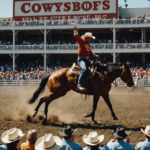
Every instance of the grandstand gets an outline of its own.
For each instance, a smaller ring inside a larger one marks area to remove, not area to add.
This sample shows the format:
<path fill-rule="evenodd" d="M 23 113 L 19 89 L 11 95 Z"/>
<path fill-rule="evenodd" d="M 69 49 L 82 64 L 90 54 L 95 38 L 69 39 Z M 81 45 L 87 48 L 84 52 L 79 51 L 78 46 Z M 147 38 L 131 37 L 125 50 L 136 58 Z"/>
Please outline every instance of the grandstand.
<path fill-rule="evenodd" d="M 114 0 L 111 2 L 102 3 L 103 5 L 99 6 L 99 4 L 93 1 L 94 8 L 90 8 L 92 2 L 88 2 L 87 6 L 84 5 L 84 1 L 81 3 L 82 9 L 77 11 L 74 15 L 72 14 L 68 15 L 66 12 L 62 12 L 64 6 L 65 10 L 65 2 L 62 6 L 61 12 L 54 13 L 54 9 L 52 9 L 51 15 L 48 15 L 48 12 L 43 13 L 42 8 L 43 4 L 39 0 L 39 4 L 34 4 L 35 8 L 34 9 L 24 5 L 26 5 L 25 1 L 19 2 L 16 0 L 14 3 L 14 10 L 13 18 L 5 19 L 1 19 L 0 24 L 0 51 L 1 55 L 0 56 L 1 62 L 8 60 L 8 62 L 12 62 L 12 67 L 14 71 L 15 65 L 24 62 L 30 62 L 34 61 L 39 60 L 46 71 L 46 66 L 48 66 L 53 62 L 62 62 L 66 61 L 71 62 L 75 61 L 77 57 L 76 53 L 77 53 L 78 46 L 73 37 L 73 26 L 76 25 L 79 31 L 80 36 L 81 35 L 88 31 L 92 32 L 97 39 L 92 42 L 92 46 L 93 52 L 99 54 L 102 61 L 117 62 L 127 60 L 132 61 L 136 63 L 149 63 L 150 53 L 150 38 L 149 34 L 150 30 L 150 19 L 148 9 L 138 9 L 141 15 L 134 15 L 137 13 L 137 9 L 128 9 L 118 8 L 118 1 Z M 92 9 L 97 9 L 97 10 L 94 15 Z M 86 10 L 88 14 L 85 14 L 84 10 Z M 24 13 L 24 11 L 29 11 L 29 13 Z M 103 8 L 103 10 L 99 10 L 99 8 Z M 16 6 L 19 9 L 15 9 Z M 75 5 L 74 3 L 71 5 Z"/>

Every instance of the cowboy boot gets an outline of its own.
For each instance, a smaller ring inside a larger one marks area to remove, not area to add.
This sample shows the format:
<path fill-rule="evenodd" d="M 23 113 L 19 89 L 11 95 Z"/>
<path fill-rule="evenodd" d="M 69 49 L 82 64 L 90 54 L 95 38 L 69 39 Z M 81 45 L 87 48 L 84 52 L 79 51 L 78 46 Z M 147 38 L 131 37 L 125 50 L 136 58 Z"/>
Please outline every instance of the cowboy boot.
<path fill-rule="evenodd" d="M 83 86 L 78 86 L 78 90 L 82 92 L 86 91 L 86 88 L 82 87 Z"/>

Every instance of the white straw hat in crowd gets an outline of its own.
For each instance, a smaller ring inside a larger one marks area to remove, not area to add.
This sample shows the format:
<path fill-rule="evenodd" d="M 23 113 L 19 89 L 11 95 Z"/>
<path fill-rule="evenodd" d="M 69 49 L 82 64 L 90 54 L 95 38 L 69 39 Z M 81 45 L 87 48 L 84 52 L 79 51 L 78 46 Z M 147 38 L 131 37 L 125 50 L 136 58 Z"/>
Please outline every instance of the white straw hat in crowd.
<path fill-rule="evenodd" d="M 59 150 L 60 146 L 62 145 L 62 141 L 58 136 L 54 136 L 51 134 L 47 134 L 42 137 L 38 138 L 38 139 L 35 144 L 35 150 Z"/>
<path fill-rule="evenodd" d="M 12 128 L 12 129 L 7 130 L 2 133 L 1 138 L 2 141 L 7 144 L 10 143 L 14 142 L 18 140 L 25 135 L 20 129 L 16 128 Z"/>
<path fill-rule="evenodd" d="M 150 125 L 147 125 L 145 129 L 145 132 L 141 127 L 141 131 L 146 135 L 150 137 Z"/>
<path fill-rule="evenodd" d="M 97 132 L 90 132 L 89 135 L 85 135 L 87 134 L 83 135 L 83 142 L 87 144 L 88 145 L 93 146 L 97 145 L 103 141 L 104 139 L 104 135 L 100 135 L 99 137 Z"/>

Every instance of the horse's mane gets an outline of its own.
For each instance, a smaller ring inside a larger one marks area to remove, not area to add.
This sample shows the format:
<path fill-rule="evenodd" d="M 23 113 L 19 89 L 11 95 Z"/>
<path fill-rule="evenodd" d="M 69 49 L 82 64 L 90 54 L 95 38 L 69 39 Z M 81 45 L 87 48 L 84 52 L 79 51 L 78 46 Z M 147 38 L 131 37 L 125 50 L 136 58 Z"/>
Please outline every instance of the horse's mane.
<path fill-rule="evenodd" d="M 108 70 L 109 74 L 110 73 L 118 69 L 120 68 L 118 67 L 120 67 L 124 64 L 120 63 L 107 63 L 106 66 Z"/>
<path fill-rule="evenodd" d="M 116 70 L 124 64 L 121 63 L 108 63 L 104 66 L 103 66 L 99 64 L 97 64 L 97 69 L 99 72 L 108 71 L 106 72 L 110 73 Z"/>

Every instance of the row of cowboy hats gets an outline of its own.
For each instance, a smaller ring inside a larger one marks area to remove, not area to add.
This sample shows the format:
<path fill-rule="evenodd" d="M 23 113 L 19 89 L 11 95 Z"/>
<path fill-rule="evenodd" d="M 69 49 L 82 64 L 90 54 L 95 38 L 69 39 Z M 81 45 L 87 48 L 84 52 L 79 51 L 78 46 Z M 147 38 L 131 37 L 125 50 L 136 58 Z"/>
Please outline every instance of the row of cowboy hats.
<path fill-rule="evenodd" d="M 52 134 L 47 134 L 42 137 L 38 138 L 38 139 L 35 144 L 35 149 L 38 150 L 58 150 L 60 147 L 62 143 L 61 139 L 57 136 L 53 136 Z M 6 144 L 14 142 L 18 140 L 25 135 L 20 129 L 17 128 L 13 128 L 9 130 L 3 132 L 1 136 L 1 140 Z M 102 135 L 98 136 L 97 132 L 90 132 L 89 135 L 83 135 L 83 141 L 88 145 L 94 146 L 99 144 L 100 143 L 104 140 L 104 135 Z M 128 136 L 129 135 L 129 131 L 126 131 L 124 126 L 120 126 L 115 130 L 113 131 L 113 135 L 117 138 L 124 138 Z M 67 125 L 62 129 L 64 130 L 58 131 L 58 132 L 61 136 L 66 137 L 73 135 L 77 130 L 78 129 L 73 130 L 72 131 L 71 126 Z M 150 125 L 148 125 L 145 130 L 145 132 L 142 128 L 141 130 L 144 134 L 150 137 Z"/>

